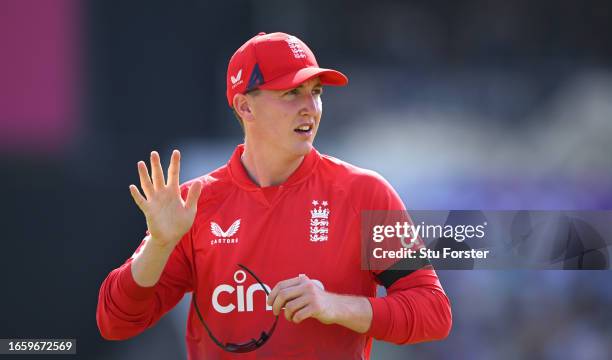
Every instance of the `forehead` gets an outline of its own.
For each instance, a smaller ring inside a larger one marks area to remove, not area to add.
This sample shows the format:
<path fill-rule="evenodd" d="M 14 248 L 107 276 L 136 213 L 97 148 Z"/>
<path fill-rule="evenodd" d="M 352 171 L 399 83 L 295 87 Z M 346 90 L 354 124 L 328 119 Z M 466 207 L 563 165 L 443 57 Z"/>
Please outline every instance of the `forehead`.
<path fill-rule="evenodd" d="M 299 89 L 304 88 L 308 89 L 322 86 L 321 82 L 318 76 L 314 78 L 310 79 L 303 82 L 296 87 L 278 90 L 270 90 L 258 89 L 250 95 L 258 95 L 256 94 L 264 95 L 266 98 L 265 94 L 272 95 L 277 95 L 285 92 L 292 89 Z"/>
<path fill-rule="evenodd" d="M 285 89 L 277 90 L 270 90 L 273 91 L 285 91 L 290 90 L 296 88 L 309 88 L 317 86 L 321 86 L 321 82 L 318 76 L 314 78 L 310 79 L 303 82 L 297 86 Z"/>
<path fill-rule="evenodd" d="M 321 82 L 319 78 L 320 77 L 316 77 L 305 81 L 296 87 L 308 87 L 321 86 Z"/>

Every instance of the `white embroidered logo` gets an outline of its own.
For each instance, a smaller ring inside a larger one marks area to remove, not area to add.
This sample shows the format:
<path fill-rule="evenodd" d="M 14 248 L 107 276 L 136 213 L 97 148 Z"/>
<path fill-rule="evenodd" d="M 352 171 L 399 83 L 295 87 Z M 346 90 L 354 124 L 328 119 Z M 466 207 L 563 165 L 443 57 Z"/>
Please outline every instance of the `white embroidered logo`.
<path fill-rule="evenodd" d="M 311 210 L 310 229 L 310 241 L 317 242 L 324 241 L 328 241 L 328 229 L 329 223 L 328 219 L 330 212 L 328 208 L 328 202 L 324 200 L 319 205 L 319 201 L 314 200 L 312 201 L 313 209 Z"/>
<path fill-rule="evenodd" d="M 236 75 L 237 76 L 230 76 L 230 79 L 232 84 L 232 88 L 234 88 L 242 83 L 241 77 L 242 73 L 242 69 L 240 69 Z"/>
<path fill-rule="evenodd" d="M 241 219 L 238 219 L 225 231 L 216 223 L 212 221 L 210 225 L 212 234 L 218 238 L 211 240 L 211 245 L 223 243 L 227 244 L 230 243 L 238 243 L 238 237 L 232 238 L 239 230 L 240 226 Z"/>
<path fill-rule="evenodd" d="M 300 42 L 297 38 L 293 36 L 289 36 L 286 40 L 288 44 L 288 45 L 296 59 L 305 58 L 306 58 L 306 55 L 300 44 Z"/>
<path fill-rule="evenodd" d="M 222 237 L 226 238 L 234 235 L 238 230 L 240 226 L 240 219 L 238 219 L 232 224 L 226 232 L 224 232 L 220 226 L 216 223 L 215 222 L 211 222 L 211 231 L 215 236 Z"/>

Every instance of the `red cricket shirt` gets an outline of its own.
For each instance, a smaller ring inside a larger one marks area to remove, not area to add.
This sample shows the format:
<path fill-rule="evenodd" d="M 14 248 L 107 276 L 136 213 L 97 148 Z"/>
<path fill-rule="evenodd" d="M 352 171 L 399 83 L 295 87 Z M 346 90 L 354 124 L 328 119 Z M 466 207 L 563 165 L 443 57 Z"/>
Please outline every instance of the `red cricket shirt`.
<path fill-rule="evenodd" d="M 372 338 L 403 344 L 445 338 L 450 330 L 451 320 L 450 304 L 433 269 L 429 268 L 387 276 L 361 269 L 360 215 L 362 210 L 404 210 L 404 205 L 393 189 L 380 175 L 319 153 L 314 149 L 306 156 L 298 169 L 281 186 L 261 188 L 249 178 L 240 160 L 244 148 L 239 145 L 228 164 L 200 178 L 204 185 L 193 226 L 175 248 L 158 283 L 148 289 L 136 284 L 131 274 L 131 258 L 110 273 L 101 286 L 97 310 L 97 322 L 103 338 L 118 340 L 132 337 L 156 323 L 158 319 L 177 304 L 186 292 L 195 291 L 199 309 L 214 335 L 222 342 L 238 343 L 258 338 L 262 331 L 268 331 L 275 318 L 266 302 L 266 294 L 254 278 L 238 267 L 238 263 L 245 265 L 272 289 L 277 282 L 303 274 L 320 282 L 326 291 L 368 297 L 373 309 L 372 325 L 366 334 L 360 334 L 338 325 L 325 325 L 313 319 L 308 319 L 299 324 L 290 323 L 281 315 L 275 332 L 264 346 L 251 353 L 237 354 L 225 352 L 212 342 L 191 305 L 188 318 L 186 340 L 189 359 L 268 359 L 369 359 Z M 376 298 L 376 284 L 386 285 L 387 297 Z M 182 185 L 183 197 L 193 181 Z"/>

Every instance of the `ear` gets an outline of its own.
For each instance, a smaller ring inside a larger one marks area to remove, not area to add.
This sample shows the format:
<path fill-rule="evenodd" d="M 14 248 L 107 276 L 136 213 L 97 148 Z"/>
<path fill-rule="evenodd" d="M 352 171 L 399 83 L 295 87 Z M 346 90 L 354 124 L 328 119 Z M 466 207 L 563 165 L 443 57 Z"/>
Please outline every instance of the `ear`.
<path fill-rule="evenodd" d="M 234 109 L 243 120 L 244 121 L 251 121 L 255 118 L 252 109 L 252 105 L 247 95 L 238 93 L 234 95 L 233 101 L 233 105 Z"/>

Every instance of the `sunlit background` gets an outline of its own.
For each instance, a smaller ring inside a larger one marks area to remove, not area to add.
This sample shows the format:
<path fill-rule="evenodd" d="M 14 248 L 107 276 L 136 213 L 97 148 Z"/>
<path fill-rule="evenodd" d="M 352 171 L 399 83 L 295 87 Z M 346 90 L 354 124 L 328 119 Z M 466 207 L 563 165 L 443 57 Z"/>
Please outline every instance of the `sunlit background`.
<path fill-rule="evenodd" d="M 173 148 L 183 150 L 183 180 L 204 174 L 225 163 L 242 134 L 225 101 L 226 64 L 235 49 L 259 31 L 285 31 L 300 37 L 313 49 L 321 66 L 342 70 L 351 79 L 348 88 L 325 88 L 323 120 L 316 144 L 320 151 L 383 174 L 397 190 L 409 209 L 543 209 L 608 210 L 612 205 L 612 28 L 612 3 L 605 1 L 346 1 L 154 1 L 0 0 L 0 135 L 1 255 L 0 338 L 77 338 L 78 359 L 185 359 L 184 331 L 189 295 L 153 328 L 126 342 L 104 342 L 94 323 L 98 289 L 106 274 L 126 260 L 141 241 L 146 222 L 129 195 L 128 184 L 137 183 L 136 161 L 146 159 L 150 150 L 159 150 L 166 162 Z M 612 285 L 609 271 L 439 271 L 439 275 L 453 305 L 454 325 L 451 335 L 442 342 L 405 346 L 375 342 L 372 359 L 520 359 L 607 359 L 612 357 Z"/>

